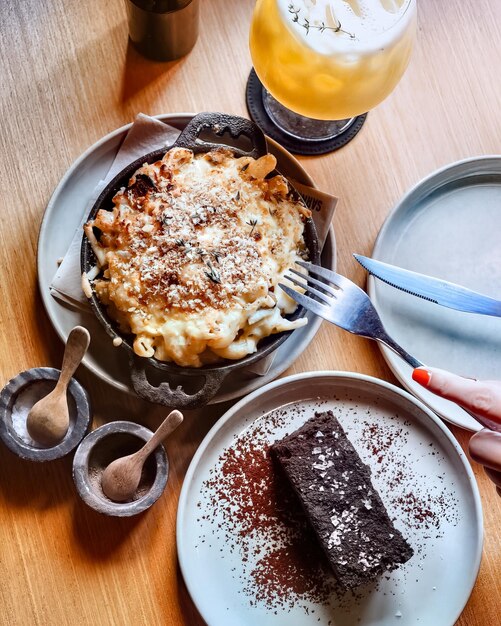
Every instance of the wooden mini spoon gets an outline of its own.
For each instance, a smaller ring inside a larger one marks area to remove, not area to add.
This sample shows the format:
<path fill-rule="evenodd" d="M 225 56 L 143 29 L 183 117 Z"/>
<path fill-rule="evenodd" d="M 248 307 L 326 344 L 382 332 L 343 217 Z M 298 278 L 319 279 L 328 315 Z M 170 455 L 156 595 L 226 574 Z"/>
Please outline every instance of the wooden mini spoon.
<path fill-rule="evenodd" d="M 111 500 L 118 502 L 122 502 L 131 500 L 138 487 L 141 477 L 142 468 L 148 456 L 153 452 L 156 447 L 164 441 L 166 437 L 172 433 L 183 421 L 183 415 L 177 410 L 173 410 L 165 419 L 152 436 L 141 449 L 130 455 L 115 460 L 107 466 L 102 475 L 101 480 L 101 484 L 104 494 Z"/>
<path fill-rule="evenodd" d="M 54 389 L 46 396 L 40 399 L 30 410 L 27 417 L 27 430 L 31 437 L 37 442 L 47 446 L 54 446 L 62 440 L 68 431 L 69 423 L 69 412 L 66 392 L 68 384 L 86 352 L 90 341 L 89 332 L 84 327 L 76 326 L 70 331 L 64 353 L 60 376 Z"/>

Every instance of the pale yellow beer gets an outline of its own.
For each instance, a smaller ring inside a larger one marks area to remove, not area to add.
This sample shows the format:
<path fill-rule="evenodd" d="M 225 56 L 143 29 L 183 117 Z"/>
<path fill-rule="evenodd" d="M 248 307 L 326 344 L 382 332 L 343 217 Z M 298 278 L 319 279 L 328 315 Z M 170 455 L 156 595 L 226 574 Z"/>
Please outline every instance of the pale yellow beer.
<path fill-rule="evenodd" d="M 285 107 L 304 116 L 321 120 L 338 120 L 352 117 L 372 109 L 392 92 L 408 65 L 416 29 L 416 1 L 410 0 L 257 0 L 250 32 L 250 48 L 254 67 L 263 85 Z"/>

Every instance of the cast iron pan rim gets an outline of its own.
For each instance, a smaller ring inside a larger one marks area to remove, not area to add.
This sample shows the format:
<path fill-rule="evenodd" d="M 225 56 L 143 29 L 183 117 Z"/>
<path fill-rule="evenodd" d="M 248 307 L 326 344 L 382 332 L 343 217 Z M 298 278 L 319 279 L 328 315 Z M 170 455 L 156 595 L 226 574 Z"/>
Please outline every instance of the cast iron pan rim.
<path fill-rule="evenodd" d="M 285 331 L 275 334 L 263 339 L 266 344 L 257 348 L 256 352 L 234 361 L 226 359 L 214 365 L 207 365 L 197 368 L 178 365 L 172 362 L 161 361 L 153 357 L 138 357 L 131 346 L 131 335 L 127 335 L 115 329 L 115 323 L 110 319 L 105 310 L 105 306 L 101 303 L 93 289 L 92 295 L 88 300 L 94 313 L 108 334 L 113 338 L 118 338 L 122 340 L 120 346 L 126 349 L 131 357 L 137 357 L 143 362 L 158 370 L 166 371 L 176 374 L 195 377 L 213 372 L 229 371 L 250 365 L 263 358 L 279 347 L 294 331 Z M 176 141 L 169 146 L 155 150 L 138 158 L 123 169 L 107 184 L 100 194 L 88 215 L 86 221 L 92 220 L 101 208 L 108 210 L 113 206 L 112 199 L 119 189 L 128 186 L 129 179 L 138 169 L 146 163 L 151 164 L 161 159 L 167 151 L 176 146 Z M 309 260 L 314 263 L 318 263 L 320 256 L 316 231 L 312 218 L 306 218 L 305 223 L 305 236 L 312 240 L 306 242 L 309 253 Z M 84 235 L 82 240 L 81 255 L 81 266 L 82 272 L 88 272 L 93 265 L 91 261 L 93 253 L 90 243 Z M 227 148 L 237 157 L 249 155 L 236 147 L 220 143 L 221 147 Z M 286 317 L 292 320 L 297 319 L 307 312 L 302 306 L 298 306 L 294 313 Z M 205 153 L 211 151 L 202 144 L 195 144 L 190 149 L 195 153 Z M 287 178 L 289 186 L 303 203 L 302 197 Z M 279 174 L 278 170 L 273 170 L 269 176 Z"/>

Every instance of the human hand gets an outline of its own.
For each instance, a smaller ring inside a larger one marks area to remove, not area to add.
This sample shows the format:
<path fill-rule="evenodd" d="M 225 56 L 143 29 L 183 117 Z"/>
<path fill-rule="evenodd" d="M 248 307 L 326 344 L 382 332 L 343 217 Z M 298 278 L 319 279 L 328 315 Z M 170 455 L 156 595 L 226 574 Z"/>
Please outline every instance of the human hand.
<path fill-rule="evenodd" d="M 499 425 L 501 432 L 501 381 L 478 381 L 462 377 L 437 368 L 421 367 L 414 370 L 412 376 L 414 380 L 430 391 L 444 398 L 452 401 L 474 414 L 486 418 Z M 501 496 L 501 433 L 486 428 L 471 436 L 469 443 L 469 452 L 472 458 L 483 465 L 486 473 L 496 486 L 497 492 Z"/>

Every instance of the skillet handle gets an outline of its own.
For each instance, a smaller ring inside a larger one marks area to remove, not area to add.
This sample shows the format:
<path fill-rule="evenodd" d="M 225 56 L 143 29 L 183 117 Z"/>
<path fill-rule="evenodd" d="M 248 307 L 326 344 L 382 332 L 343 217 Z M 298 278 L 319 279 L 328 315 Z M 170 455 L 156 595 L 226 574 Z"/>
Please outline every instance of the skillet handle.
<path fill-rule="evenodd" d="M 195 394 L 187 394 L 180 385 L 173 390 L 168 382 L 162 382 L 157 387 L 151 384 L 148 380 L 143 359 L 135 355 L 131 357 L 131 381 L 135 392 L 142 398 L 151 402 L 169 407 L 184 408 L 198 408 L 206 404 L 215 396 L 228 372 L 224 370 L 218 371 L 218 370 L 205 373 L 204 371 L 196 372 L 199 377 L 206 377 L 202 386 Z"/>
<path fill-rule="evenodd" d="M 200 146 L 205 150 L 209 150 L 221 147 L 221 143 L 212 143 L 198 138 L 202 131 L 209 129 L 217 136 L 221 136 L 228 130 L 233 139 L 237 139 L 243 135 L 251 141 L 253 148 L 249 151 L 245 151 L 238 147 L 239 151 L 246 155 L 251 156 L 256 159 L 268 152 L 267 148 L 266 139 L 261 129 L 253 122 L 245 118 L 219 113 L 204 112 L 194 116 L 182 132 L 174 144 L 174 146 L 192 149 L 196 146 Z"/>

